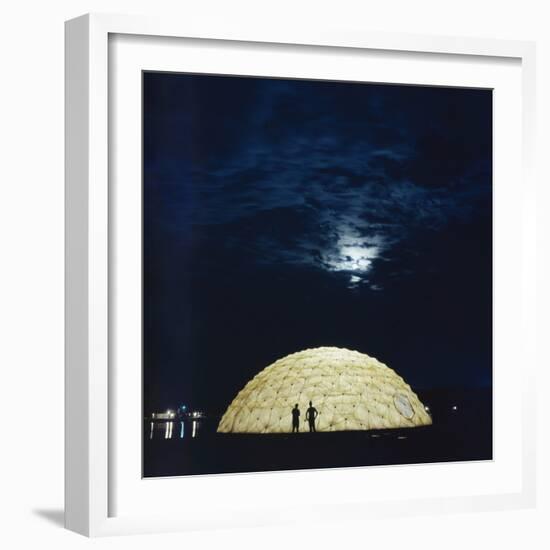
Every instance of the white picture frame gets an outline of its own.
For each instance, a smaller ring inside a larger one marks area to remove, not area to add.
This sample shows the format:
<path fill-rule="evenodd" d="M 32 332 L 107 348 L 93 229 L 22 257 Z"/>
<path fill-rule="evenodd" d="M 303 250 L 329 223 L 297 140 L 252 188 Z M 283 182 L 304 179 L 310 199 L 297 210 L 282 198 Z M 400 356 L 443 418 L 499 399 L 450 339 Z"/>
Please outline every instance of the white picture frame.
<path fill-rule="evenodd" d="M 513 465 L 515 484 L 485 493 L 466 489 L 459 495 L 401 494 L 389 499 L 369 500 L 347 489 L 361 473 L 356 468 L 340 472 L 326 482 L 345 489 L 332 493 L 330 508 L 317 519 L 359 519 L 365 514 L 384 516 L 528 507 L 535 503 L 535 431 L 530 419 L 535 413 L 535 339 L 536 295 L 530 279 L 534 278 L 536 187 L 532 177 L 535 106 L 535 44 L 528 42 L 378 33 L 323 29 L 284 30 L 266 27 L 214 28 L 162 18 L 93 14 L 66 22 L 66 381 L 65 520 L 67 529 L 89 536 L 170 531 L 238 525 L 252 525 L 292 521 L 292 512 L 285 510 L 277 499 L 270 503 L 259 496 L 248 509 L 245 502 L 223 502 L 205 518 L 198 514 L 157 515 L 133 510 L 121 514 L 113 504 L 113 488 L 119 481 L 114 449 L 135 444 L 123 441 L 114 419 L 119 388 L 113 387 L 113 337 L 110 312 L 114 298 L 112 291 L 112 231 L 121 212 L 113 203 L 109 183 L 114 176 L 109 146 L 113 131 L 112 88 L 119 67 L 110 60 L 109 45 L 110 37 L 132 37 L 135 42 L 151 36 L 206 41 L 221 49 L 237 44 L 262 45 L 263 51 L 285 46 L 287 54 L 307 50 L 399 53 L 402 58 L 421 54 L 444 65 L 460 58 L 487 64 L 514 63 L 517 69 L 520 122 L 518 141 L 508 145 L 518 168 L 519 181 L 499 199 L 497 178 L 496 233 L 506 231 L 506 218 L 514 199 L 520 212 L 521 235 L 515 257 L 520 259 L 513 275 L 500 285 L 503 293 L 516 293 L 516 315 L 510 314 L 500 334 L 515 332 L 518 340 L 514 353 L 521 354 L 522 364 L 518 382 L 521 394 L 514 406 L 521 410 L 519 439 L 511 444 L 517 455 Z M 251 486 L 254 474 L 195 478 L 192 489 L 213 498 L 217 491 L 238 491 L 239 484 Z M 278 474 L 271 486 L 268 473 L 253 483 L 267 488 L 306 479 L 304 488 L 315 473 Z M 427 465 L 423 471 L 416 470 L 416 479 L 450 477 L 450 470 Z M 495 315 L 506 316 L 505 304 L 496 295 Z M 512 392 L 503 384 L 495 389 L 495 400 Z M 166 492 L 177 480 L 159 480 Z M 506 450 L 495 456 L 495 464 L 506 461 Z M 146 491 L 140 498 L 159 498 L 160 493 Z M 411 467 L 401 476 L 405 481 L 410 477 Z M 129 485 L 119 484 L 117 490 L 131 490 Z M 232 514 L 232 510 L 242 508 L 248 513 Z M 495 354 L 495 370 L 502 354 Z M 380 477 L 390 475 L 379 468 Z M 139 499 L 133 493 L 127 499 Z M 391 475 L 401 475 L 396 468 Z"/>

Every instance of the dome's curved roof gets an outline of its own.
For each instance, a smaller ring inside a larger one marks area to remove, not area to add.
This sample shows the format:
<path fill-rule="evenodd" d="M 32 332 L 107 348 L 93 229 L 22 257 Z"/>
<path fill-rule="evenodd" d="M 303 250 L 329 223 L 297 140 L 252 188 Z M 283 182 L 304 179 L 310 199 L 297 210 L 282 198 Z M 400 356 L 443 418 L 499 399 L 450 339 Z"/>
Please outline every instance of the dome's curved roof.
<path fill-rule="evenodd" d="M 292 409 L 297 402 L 301 412 L 300 432 L 307 430 L 305 416 L 310 400 L 319 413 L 316 423 L 317 431 L 363 430 L 412 427 L 431 424 L 431 417 L 409 385 L 391 369 L 377 360 L 359 352 L 332 347 L 322 347 L 302 351 L 286 356 L 267 367 L 250 380 L 234 399 L 223 416 L 218 427 L 218 432 L 249 433 L 279 433 L 290 432 L 292 428 Z"/>

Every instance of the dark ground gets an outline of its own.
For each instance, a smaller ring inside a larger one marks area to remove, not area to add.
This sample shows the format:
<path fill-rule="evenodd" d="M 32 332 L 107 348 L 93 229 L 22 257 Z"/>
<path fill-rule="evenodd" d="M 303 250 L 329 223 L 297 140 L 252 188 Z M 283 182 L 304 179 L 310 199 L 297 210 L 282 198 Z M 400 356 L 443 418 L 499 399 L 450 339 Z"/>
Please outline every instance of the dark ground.
<path fill-rule="evenodd" d="M 459 461 L 492 460 L 492 390 L 448 390 L 444 391 L 418 393 L 421 400 L 430 406 L 434 422 L 432 426 L 409 429 L 393 430 L 319 433 L 315 434 L 304 433 L 306 426 L 301 425 L 301 434 L 219 434 L 215 432 L 217 417 L 206 420 L 197 438 L 186 437 L 181 440 L 174 426 L 175 437 L 169 440 L 144 437 L 144 477 L 151 477 L 282 470 Z"/>

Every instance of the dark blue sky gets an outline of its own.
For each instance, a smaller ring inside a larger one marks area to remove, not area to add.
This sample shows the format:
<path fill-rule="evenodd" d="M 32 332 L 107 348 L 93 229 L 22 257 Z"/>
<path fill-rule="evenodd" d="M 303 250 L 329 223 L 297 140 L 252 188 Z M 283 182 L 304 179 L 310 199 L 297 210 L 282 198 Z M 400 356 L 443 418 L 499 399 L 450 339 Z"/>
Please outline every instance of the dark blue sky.
<path fill-rule="evenodd" d="M 351 348 L 372 355 L 396 370 L 415 388 L 476 387 L 491 385 L 492 205 L 492 92 L 483 90 L 156 73 L 143 74 L 144 173 L 144 391 L 146 411 L 186 403 L 221 413 L 247 380 L 277 358 L 310 347 L 329 345 Z"/>

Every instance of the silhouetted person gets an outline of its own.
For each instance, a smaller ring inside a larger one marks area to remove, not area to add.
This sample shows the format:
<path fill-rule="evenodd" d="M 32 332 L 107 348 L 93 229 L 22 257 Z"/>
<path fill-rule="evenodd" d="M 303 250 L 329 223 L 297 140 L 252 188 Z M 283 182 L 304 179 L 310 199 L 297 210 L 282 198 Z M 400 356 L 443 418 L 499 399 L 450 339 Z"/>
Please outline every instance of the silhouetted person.
<path fill-rule="evenodd" d="M 298 407 L 298 404 L 295 404 L 295 406 L 292 410 L 292 433 L 297 432 L 299 432 L 299 423 L 300 411 Z"/>
<path fill-rule="evenodd" d="M 316 432 L 315 425 L 315 420 L 318 416 L 318 412 L 316 408 L 314 407 L 313 406 L 311 400 L 309 403 L 309 407 L 306 412 L 306 420 L 308 421 L 309 425 L 309 431 L 312 432 Z"/>

